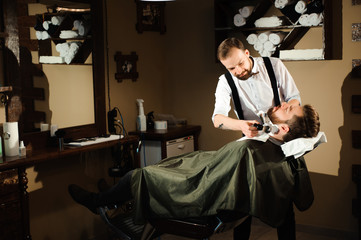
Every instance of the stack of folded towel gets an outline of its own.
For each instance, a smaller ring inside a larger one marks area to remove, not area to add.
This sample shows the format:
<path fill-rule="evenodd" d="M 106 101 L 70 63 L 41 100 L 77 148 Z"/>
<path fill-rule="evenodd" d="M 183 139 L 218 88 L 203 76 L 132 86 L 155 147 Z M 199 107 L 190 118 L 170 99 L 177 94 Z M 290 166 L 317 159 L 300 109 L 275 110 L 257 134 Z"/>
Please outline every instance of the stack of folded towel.
<path fill-rule="evenodd" d="M 239 9 L 239 13 L 235 14 L 234 19 L 234 25 L 238 27 L 242 26 L 246 24 L 246 19 L 252 14 L 254 7 L 252 6 L 246 6 Z"/>
<path fill-rule="evenodd" d="M 59 53 L 61 55 L 59 56 L 64 58 L 64 62 L 68 64 L 70 64 L 78 51 L 80 46 L 81 46 L 81 42 L 79 41 L 74 41 L 70 42 L 60 43 L 56 45 L 56 49 Z"/>
<path fill-rule="evenodd" d="M 273 17 L 263 17 L 256 20 L 254 24 L 255 24 L 256 27 L 277 27 L 282 25 L 283 24 L 283 20 L 280 18 L 276 16 L 271 16 Z"/>

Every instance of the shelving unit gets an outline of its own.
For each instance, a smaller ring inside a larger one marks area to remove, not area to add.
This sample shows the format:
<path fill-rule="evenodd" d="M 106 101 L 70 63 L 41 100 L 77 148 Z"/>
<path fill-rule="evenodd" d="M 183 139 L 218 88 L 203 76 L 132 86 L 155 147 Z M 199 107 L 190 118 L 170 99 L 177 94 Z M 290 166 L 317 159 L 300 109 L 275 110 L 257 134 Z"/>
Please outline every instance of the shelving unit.
<path fill-rule="evenodd" d="M 264 17 L 271 7 L 274 7 L 274 0 L 214 0 L 215 18 L 215 42 L 216 48 L 224 39 L 242 34 L 245 38 L 252 33 L 259 33 L 268 31 L 275 32 L 284 32 L 285 36 L 282 42 L 277 46 L 275 51 L 272 56 L 279 57 L 280 50 L 292 50 L 295 46 L 305 35 L 311 28 L 322 28 L 322 33 L 323 49 L 324 55 L 322 60 L 342 59 L 342 2 L 337 0 L 331 0 L 323 1 L 323 23 L 316 26 L 303 26 L 298 23 L 298 18 L 302 15 L 295 12 L 294 7 L 297 1 L 292 5 L 286 7 L 280 11 L 282 15 L 277 17 L 284 19 L 283 24 L 277 27 L 255 27 L 254 23 L 258 19 Z M 239 9 L 245 6 L 254 6 L 252 14 L 247 19 L 246 24 L 240 27 L 236 27 L 233 22 L 234 15 L 238 13 Z"/>
<path fill-rule="evenodd" d="M 51 21 L 51 18 L 55 16 L 63 17 L 64 18 L 60 25 L 51 25 L 52 29 L 49 28 L 48 34 L 50 35 L 50 38 L 38 41 L 39 43 L 39 56 L 54 56 L 52 49 L 52 41 L 55 45 L 67 42 L 79 42 L 79 48 L 76 53 L 74 57 L 69 64 L 84 64 L 87 59 L 91 53 L 93 44 L 91 34 L 91 30 L 82 36 L 71 37 L 67 38 L 61 37 L 61 31 L 66 30 L 71 31 L 74 27 L 74 21 L 78 20 L 84 22 L 88 21 L 90 18 L 90 12 L 60 12 L 58 13 L 51 13 L 41 14 L 37 15 L 37 25 L 41 24 L 45 21 Z"/>

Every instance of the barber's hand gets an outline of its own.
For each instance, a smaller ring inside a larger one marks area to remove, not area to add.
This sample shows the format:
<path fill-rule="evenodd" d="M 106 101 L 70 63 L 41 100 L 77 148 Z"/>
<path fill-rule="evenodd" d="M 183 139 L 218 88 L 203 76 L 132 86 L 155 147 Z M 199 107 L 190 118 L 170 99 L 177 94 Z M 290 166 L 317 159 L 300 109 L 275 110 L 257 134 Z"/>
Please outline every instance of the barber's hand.
<path fill-rule="evenodd" d="M 250 121 L 240 120 L 241 121 L 240 124 L 241 129 L 244 135 L 248 137 L 253 137 L 257 136 L 258 132 L 257 128 L 253 125 L 256 123 L 259 124 L 259 122 L 255 120 Z"/>

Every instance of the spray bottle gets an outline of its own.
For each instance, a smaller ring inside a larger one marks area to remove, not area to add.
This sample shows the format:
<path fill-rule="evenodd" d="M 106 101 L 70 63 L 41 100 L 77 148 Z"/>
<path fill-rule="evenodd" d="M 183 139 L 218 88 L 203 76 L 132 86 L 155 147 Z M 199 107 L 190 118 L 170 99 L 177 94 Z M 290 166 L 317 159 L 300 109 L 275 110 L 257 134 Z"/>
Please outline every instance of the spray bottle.
<path fill-rule="evenodd" d="M 139 115 L 137 117 L 137 130 L 140 131 L 146 131 L 146 118 L 144 114 L 143 101 L 144 103 L 143 99 L 137 99 L 136 102 L 137 100 L 139 111 Z"/>

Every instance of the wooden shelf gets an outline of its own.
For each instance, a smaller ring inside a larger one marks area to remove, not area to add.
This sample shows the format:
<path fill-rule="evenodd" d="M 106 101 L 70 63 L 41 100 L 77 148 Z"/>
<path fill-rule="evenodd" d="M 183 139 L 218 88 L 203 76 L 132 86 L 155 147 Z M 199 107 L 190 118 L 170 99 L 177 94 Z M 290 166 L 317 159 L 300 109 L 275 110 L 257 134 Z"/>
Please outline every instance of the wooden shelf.
<path fill-rule="evenodd" d="M 276 46 L 276 50 L 272 56 L 278 58 L 280 50 L 292 50 L 296 45 L 311 28 L 323 28 L 322 37 L 324 52 L 324 60 L 342 59 L 342 20 L 341 3 L 337 0 L 324 1 L 323 8 L 323 23 L 316 26 L 304 26 L 298 24 L 298 19 L 301 14 L 295 13 L 293 4 L 279 11 L 284 15 L 278 17 L 282 18 L 284 25 L 275 27 L 255 27 L 254 22 L 258 19 L 265 16 L 267 12 L 274 4 L 274 0 L 247 0 L 243 1 L 235 0 L 214 0 L 215 20 L 215 49 L 225 38 L 236 36 L 240 33 L 247 37 L 249 34 L 268 31 L 278 32 L 284 30 L 287 34 L 282 43 Z M 239 9 L 245 6 L 253 6 L 254 10 L 243 27 L 236 27 L 233 22 L 234 15 L 237 14 Z"/>

